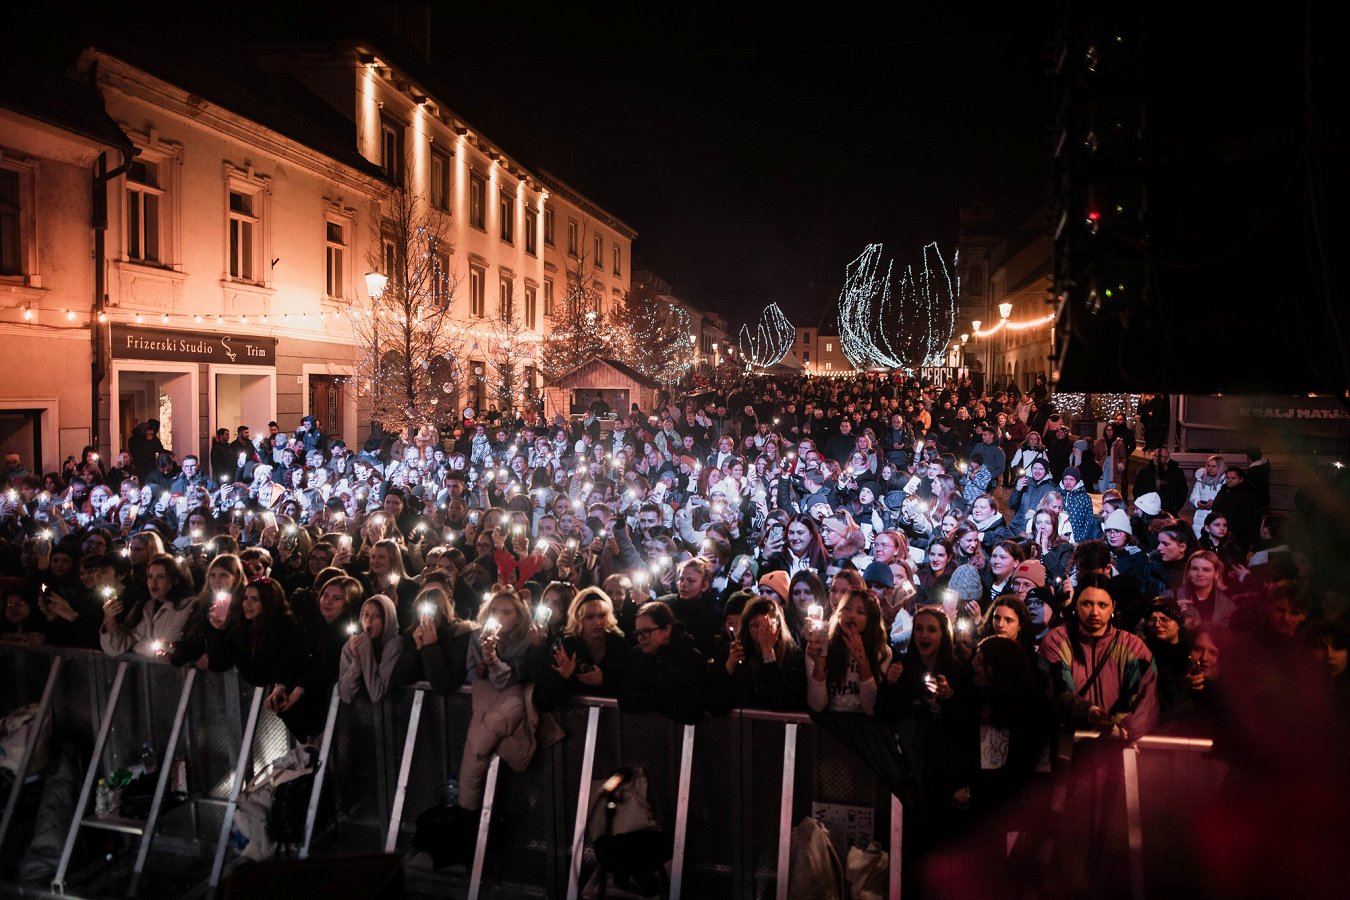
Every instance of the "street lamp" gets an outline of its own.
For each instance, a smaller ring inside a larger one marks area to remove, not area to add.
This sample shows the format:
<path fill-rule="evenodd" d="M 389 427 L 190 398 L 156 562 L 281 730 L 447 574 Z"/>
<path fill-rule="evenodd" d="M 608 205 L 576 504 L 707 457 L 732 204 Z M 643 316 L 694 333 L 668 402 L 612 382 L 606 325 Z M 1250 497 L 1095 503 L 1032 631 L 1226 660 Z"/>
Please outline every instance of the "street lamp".
<path fill-rule="evenodd" d="M 982 322 L 981 320 L 972 320 L 973 332 L 979 332 Z"/>
<path fill-rule="evenodd" d="M 375 299 L 382 295 L 387 285 L 388 280 L 388 276 L 376 271 L 372 271 L 365 274 L 364 278 L 367 290 L 368 298 Z"/>
<path fill-rule="evenodd" d="M 998 304 L 998 307 L 1001 319 L 1008 319 L 1011 313 L 1013 304 L 1009 302 L 1005 302 Z"/>

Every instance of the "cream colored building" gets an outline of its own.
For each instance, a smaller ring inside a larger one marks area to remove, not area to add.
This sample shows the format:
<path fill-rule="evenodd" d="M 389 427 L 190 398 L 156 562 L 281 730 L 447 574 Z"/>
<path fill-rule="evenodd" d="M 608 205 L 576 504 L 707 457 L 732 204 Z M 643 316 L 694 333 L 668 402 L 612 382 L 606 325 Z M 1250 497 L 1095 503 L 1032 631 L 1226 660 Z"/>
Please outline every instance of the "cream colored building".
<path fill-rule="evenodd" d="M 163 442 L 180 456 L 188 452 L 207 453 L 214 430 L 248 425 L 256 437 L 273 421 L 290 431 L 304 414 L 315 414 L 326 434 L 353 442 L 361 437 L 354 386 L 354 352 L 348 306 L 358 294 L 370 249 L 372 205 L 386 192 L 380 171 L 338 144 L 341 134 L 300 126 L 298 113 L 283 133 L 238 109 L 286 98 L 236 97 L 231 107 L 101 51 L 88 50 L 80 66 L 94 72 L 108 112 L 137 146 L 137 161 L 109 190 L 108 282 L 106 310 L 110 334 L 106 416 L 107 447 L 125 447 L 130 426 L 151 417 L 161 420 Z M 289 135 L 302 130 L 310 139 L 303 142 Z"/>
<path fill-rule="evenodd" d="M 195 83 L 174 83 L 157 57 L 140 63 L 96 48 L 84 51 L 66 86 L 93 83 L 83 100 L 104 128 L 91 136 L 81 122 L 64 128 L 39 101 L 17 103 L 0 93 L 0 261 L 0 326 L 10 348 L 0 389 L 0 440 L 19 451 L 27 469 L 49 471 L 91 442 L 106 455 L 125 447 L 133 425 L 158 418 L 164 443 L 177 455 L 207 453 L 214 430 L 248 425 L 256 437 L 273 421 L 290 431 L 306 413 L 316 415 L 325 433 L 356 444 L 369 434 L 355 382 L 354 307 L 367 302 L 366 272 L 384 270 L 381 202 L 400 181 L 448 216 L 454 317 L 471 331 L 470 362 L 480 366 L 491 358 L 503 313 L 520 323 L 527 343 L 541 340 L 571 278 L 582 278 L 606 310 L 621 303 L 630 283 L 633 229 L 552 173 L 527 169 L 369 48 L 354 45 L 318 53 L 277 53 L 246 78 L 203 62 L 179 70 Z M 106 184 L 107 220 L 101 263 L 95 262 L 91 183 L 100 152 L 115 176 Z M 12 91 L 18 98 L 58 96 L 47 91 Z M 483 403 L 486 383 L 461 401 Z M 526 353 L 526 375 L 539 384 Z"/>
<path fill-rule="evenodd" d="M 454 316 L 474 333 L 470 363 L 477 368 L 488 358 L 495 329 L 492 320 L 509 314 L 524 327 L 526 341 L 541 341 L 567 291 L 568 278 L 583 278 L 607 314 L 622 303 L 631 283 L 631 246 L 637 232 L 551 171 L 531 169 L 452 110 L 447 101 L 372 45 L 351 44 L 261 57 L 260 62 L 268 69 L 292 74 L 355 126 L 357 148 L 364 158 L 381 167 L 388 178 L 405 182 L 422 198 L 449 216 L 447 235 L 454 249 L 449 262 L 457 288 L 453 303 Z M 479 384 L 477 404 L 486 402 L 485 385 Z M 539 376 L 530 365 L 526 374 L 538 386 Z"/>
<path fill-rule="evenodd" d="M 93 439 L 91 377 L 92 344 L 89 322 L 94 310 L 96 283 L 94 213 L 95 179 L 100 163 L 107 169 L 118 166 L 130 151 L 130 143 L 103 111 L 98 93 L 86 85 L 13 65 L 0 92 L 0 338 L 5 350 L 0 372 L 0 451 L 18 453 L 23 467 L 33 473 L 58 471 L 65 456 L 77 456 Z"/>

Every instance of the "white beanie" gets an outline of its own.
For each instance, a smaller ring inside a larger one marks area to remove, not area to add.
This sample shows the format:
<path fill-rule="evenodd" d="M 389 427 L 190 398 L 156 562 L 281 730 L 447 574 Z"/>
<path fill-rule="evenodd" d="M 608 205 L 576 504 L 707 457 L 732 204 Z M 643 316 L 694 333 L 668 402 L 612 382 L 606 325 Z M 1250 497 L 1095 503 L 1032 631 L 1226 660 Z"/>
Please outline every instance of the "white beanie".
<path fill-rule="evenodd" d="M 1135 503 L 1136 510 L 1151 516 L 1156 516 L 1160 514 L 1161 510 L 1161 496 L 1156 492 L 1150 492 L 1136 498 Z"/>
<path fill-rule="evenodd" d="M 1104 522 L 1104 530 L 1118 530 L 1128 534 L 1132 534 L 1132 528 L 1130 520 L 1125 511 L 1121 509 L 1113 510 Z"/>

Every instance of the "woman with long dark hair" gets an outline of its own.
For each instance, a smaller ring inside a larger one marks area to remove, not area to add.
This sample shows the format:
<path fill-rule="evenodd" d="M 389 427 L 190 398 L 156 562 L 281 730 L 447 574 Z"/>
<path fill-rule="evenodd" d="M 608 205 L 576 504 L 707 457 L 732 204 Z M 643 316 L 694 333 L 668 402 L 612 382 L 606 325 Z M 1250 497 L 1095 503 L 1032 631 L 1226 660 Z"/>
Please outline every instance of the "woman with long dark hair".
<path fill-rule="evenodd" d="M 724 660 L 713 666 L 708 701 L 709 710 L 719 716 L 734 707 L 789 711 L 803 709 L 805 696 L 805 672 L 802 652 L 794 642 L 777 602 L 767 597 L 758 597 L 745 604 L 735 638 L 728 646 Z"/>
<path fill-rule="evenodd" d="M 883 678 L 891 656 L 879 602 L 871 593 L 865 590 L 852 590 L 830 617 L 828 631 L 823 640 L 819 634 L 809 635 L 807 645 L 807 702 L 812 710 L 872 714 L 875 709 L 879 678 Z"/>
<path fill-rule="evenodd" d="M 113 656 L 131 652 L 145 656 L 169 658 L 195 608 L 190 579 L 171 555 L 159 554 L 149 560 L 144 569 L 144 593 L 123 613 L 123 598 L 113 596 L 104 607 L 104 623 L 100 636 L 103 652 Z"/>

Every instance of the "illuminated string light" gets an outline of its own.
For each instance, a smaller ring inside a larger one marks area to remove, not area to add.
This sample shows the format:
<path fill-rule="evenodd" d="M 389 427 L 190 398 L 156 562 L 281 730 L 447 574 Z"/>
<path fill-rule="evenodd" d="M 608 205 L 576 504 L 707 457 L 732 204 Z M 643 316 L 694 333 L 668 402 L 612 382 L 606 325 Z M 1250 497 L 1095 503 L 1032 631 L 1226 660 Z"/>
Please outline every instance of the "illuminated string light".
<path fill-rule="evenodd" d="M 1019 331 L 1042 327 L 1053 322 L 1056 314 L 1051 313 L 1042 317 L 1015 323 L 1002 318 L 997 324 L 985 329 L 974 329 L 971 333 L 972 337 L 979 338 L 985 338 L 993 336 L 1005 328 L 1011 331 Z"/>
<path fill-rule="evenodd" d="M 776 364 L 786 356 L 795 340 L 796 330 L 777 303 L 773 302 L 765 308 L 756 324 L 755 332 L 751 333 L 748 325 L 742 325 L 738 339 L 738 349 L 748 368 L 767 368 Z"/>
<path fill-rule="evenodd" d="M 960 291 L 959 278 L 950 274 L 958 268 L 959 254 L 953 254 L 950 269 L 934 242 L 923 247 L 921 268 L 917 276 L 912 266 L 906 266 L 898 282 L 894 280 L 893 263 L 881 268 L 882 244 L 871 244 L 847 266 L 839 300 L 839 325 L 842 350 L 854 369 L 883 368 L 911 371 L 922 366 L 940 364 L 955 332 L 956 307 Z"/>

